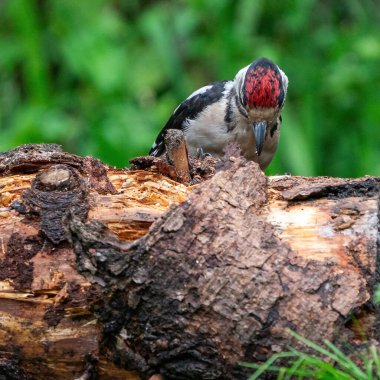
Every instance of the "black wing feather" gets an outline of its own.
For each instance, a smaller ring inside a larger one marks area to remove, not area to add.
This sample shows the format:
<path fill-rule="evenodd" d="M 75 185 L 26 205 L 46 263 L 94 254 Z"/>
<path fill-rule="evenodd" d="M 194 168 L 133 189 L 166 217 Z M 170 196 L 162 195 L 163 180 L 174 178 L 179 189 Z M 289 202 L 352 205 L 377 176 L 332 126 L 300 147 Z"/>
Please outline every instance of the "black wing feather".
<path fill-rule="evenodd" d="M 223 96 L 223 92 L 225 89 L 226 80 L 209 84 L 211 87 L 200 93 L 190 97 L 180 104 L 179 106 L 172 115 L 157 137 L 155 142 L 148 155 L 159 156 L 165 153 L 165 147 L 164 138 L 165 134 L 168 129 L 176 129 L 185 130 L 184 124 L 187 119 L 191 120 L 196 118 L 198 114 L 204 110 L 208 106 L 219 100 Z"/>

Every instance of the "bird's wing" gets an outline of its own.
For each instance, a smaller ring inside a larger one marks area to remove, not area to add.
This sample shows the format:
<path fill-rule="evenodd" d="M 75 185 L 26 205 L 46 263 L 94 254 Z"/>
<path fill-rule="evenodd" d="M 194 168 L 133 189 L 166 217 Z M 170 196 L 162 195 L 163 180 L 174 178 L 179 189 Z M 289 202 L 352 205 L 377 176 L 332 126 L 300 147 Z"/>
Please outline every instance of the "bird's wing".
<path fill-rule="evenodd" d="M 194 119 L 208 106 L 219 100 L 224 94 L 225 86 L 228 81 L 221 81 L 212 83 L 199 89 L 193 93 L 183 102 L 177 107 L 170 118 L 157 137 L 155 142 L 150 150 L 149 155 L 158 156 L 162 155 L 165 151 L 165 147 L 164 138 L 165 134 L 168 129 L 180 129 L 185 131 L 186 127 L 186 121 Z"/>

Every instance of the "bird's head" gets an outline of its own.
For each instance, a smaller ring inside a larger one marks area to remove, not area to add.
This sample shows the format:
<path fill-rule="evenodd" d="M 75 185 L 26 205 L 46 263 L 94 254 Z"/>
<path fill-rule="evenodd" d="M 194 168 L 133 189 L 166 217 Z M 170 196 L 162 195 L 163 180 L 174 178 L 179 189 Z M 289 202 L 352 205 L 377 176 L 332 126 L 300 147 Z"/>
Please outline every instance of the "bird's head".
<path fill-rule="evenodd" d="M 240 70 L 236 76 L 235 80 L 236 88 L 242 110 L 247 117 L 252 126 L 256 141 L 256 151 L 259 156 L 264 143 L 267 126 L 275 123 L 281 111 L 284 104 L 288 84 L 288 80 L 284 72 L 275 64 L 270 60 L 266 58 L 260 58 L 251 63 L 250 65 Z"/>

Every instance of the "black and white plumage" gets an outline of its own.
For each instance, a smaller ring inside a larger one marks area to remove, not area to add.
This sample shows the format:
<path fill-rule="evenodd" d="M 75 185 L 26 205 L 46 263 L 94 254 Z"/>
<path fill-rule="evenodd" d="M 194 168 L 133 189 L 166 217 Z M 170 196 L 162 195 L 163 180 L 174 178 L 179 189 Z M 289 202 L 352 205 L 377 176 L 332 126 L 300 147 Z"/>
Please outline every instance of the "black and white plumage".
<path fill-rule="evenodd" d="M 284 105 L 288 82 L 286 75 L 273 62 L 266 58 L 260 58 L 238 72 L 233 81 L 214 82 L 194 92 L 182 103 L 178 106 L 158 136 L 149 154 L 157 157 L 165 153 L 164 134 L 169 129 L 180 129 L 184 132 L 187 148 L 190 155 L 196 155 L 199 150 L 217 157 L 223 156 L 223 148 L 231 142 L 238 142 L 243 156 L 258 163 L 263 170 L 269 165 L 277 148 L 281 124 L 281 111 Z"/>

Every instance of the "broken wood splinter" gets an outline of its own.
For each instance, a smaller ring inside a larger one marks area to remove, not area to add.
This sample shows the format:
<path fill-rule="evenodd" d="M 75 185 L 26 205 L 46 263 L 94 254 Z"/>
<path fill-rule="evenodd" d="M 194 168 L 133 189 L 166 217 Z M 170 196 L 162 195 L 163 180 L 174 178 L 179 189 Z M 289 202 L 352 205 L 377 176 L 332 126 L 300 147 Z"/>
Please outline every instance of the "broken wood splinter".
<path fill-rule="evenodd" d="M 191 179 L 189 165 L 188 155 L 185 141 L 183 132 L 179 130 L 171 129 L 166 132 L 165 137 L 165 144 L 166 148 L 167 156 L 169 163 L 175 167 L 176 174 L 181 182 L 185 183 L 189 183 Z"/>

